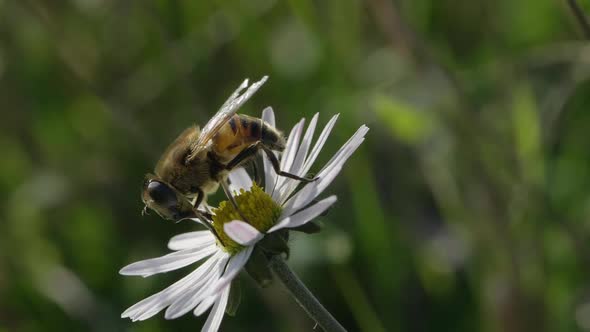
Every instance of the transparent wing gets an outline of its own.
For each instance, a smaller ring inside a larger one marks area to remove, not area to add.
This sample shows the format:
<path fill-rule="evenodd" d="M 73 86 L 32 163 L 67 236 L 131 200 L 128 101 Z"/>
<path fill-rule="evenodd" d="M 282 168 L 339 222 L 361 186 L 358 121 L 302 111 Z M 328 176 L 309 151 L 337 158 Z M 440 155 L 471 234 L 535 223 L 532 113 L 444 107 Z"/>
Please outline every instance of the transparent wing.
<path fill-rule="evenodd" d="M 209 146 L 213 137 L 221 128 L 237 111 L 267 80 L 268 76 L 264 76 L 263 78 L 249 87 L 248 86 L 248 79 L 244 80 L 242 84 L 238 88 L 221 107 L 218 111 L 203 128 L 197 140 L 191 145 L 191 156 L 187 159 L 191 159 L 201 151 Z M 240 95 L 241 91 L 247 87 L 249 88 L 244 93 Z"/>

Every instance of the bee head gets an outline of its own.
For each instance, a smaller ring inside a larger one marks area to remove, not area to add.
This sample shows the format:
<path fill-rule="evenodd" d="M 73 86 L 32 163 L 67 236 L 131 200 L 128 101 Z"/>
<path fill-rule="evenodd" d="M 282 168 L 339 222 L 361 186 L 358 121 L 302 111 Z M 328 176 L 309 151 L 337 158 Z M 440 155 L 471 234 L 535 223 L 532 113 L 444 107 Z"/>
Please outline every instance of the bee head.
<path fill-rule="evenodd" d="M 142 196 L 142 200 L 147 208 L 153 210 L 164 219 L 178 221 L 188 216 L 193 210 L 186 204 L 190 204 L 180 196 L 178 192 L 168 184 L 158 179 L 152 175 L 147 175 L 143 185 Z"/>

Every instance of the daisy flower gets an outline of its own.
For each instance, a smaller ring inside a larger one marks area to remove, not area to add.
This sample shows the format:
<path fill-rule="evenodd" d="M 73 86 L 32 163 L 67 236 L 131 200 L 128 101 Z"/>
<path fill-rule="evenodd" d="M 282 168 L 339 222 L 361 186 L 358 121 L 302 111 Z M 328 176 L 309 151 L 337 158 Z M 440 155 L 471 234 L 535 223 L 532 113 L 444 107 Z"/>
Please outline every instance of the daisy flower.
<path fill-rule="evenodd" d="M 209 230 L 186 233 L 174 236 L 167 245 L 174 252 L 161 257 L 136 262 L 123 268 L 120 274 L 146 277 L 178 269 L 207 259 L 192 272 L 169 287 L 143 300 L 126 310 L 121 316 L 136 321 L 145 320 L 165 309 L 165 319 L 173 319 L 192 311 L 196 316 L 200 316 L 212 307 L 202 331 L 217 331 L 228 306 L 232 281 L 245 266 L 249 273 L 248 265 L 273 252 L 267 250 L 276 242 L 286 241 L 287 230 L 303 226 L 311 221 L 336 202 L 336 196 L 331 196 L 318 201 L 316 199 L 336 177 L 347 160 L 363 141 L 368 129 L 364 124 L 336 153 L 316 175 L 317 180 L 303 185 L 300 181 L 277 175 L 268 158 L 264 155 L 264 190 L 255 183 L 242 167 L 229 174 L 230 186 L 241 211 L 237 212 L 232 204 L 223 201 L 217 209 L 213 209 L 213 228 L 216 234 Z M 318 119 L 317 113 L 311 120 L 304 134 L 305 120 L 301 120 L 291 131 L 280 160 L 281 170 L 300 176 L 307 174 L 315 162 L 339 116 L 334 116 L 326 125 L 312 147 L 312 142 Z M 270 107 L 263 111 L 263 119 L 275 127 L 274 113 Z"/>

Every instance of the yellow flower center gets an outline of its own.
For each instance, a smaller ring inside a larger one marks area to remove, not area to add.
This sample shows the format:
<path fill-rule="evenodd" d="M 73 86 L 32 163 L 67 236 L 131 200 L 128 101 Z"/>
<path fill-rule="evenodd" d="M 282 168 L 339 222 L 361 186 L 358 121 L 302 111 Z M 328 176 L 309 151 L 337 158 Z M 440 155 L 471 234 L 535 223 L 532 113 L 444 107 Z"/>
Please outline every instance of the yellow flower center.
<path fill-rule="evenodd" d="M 228 222 L 235 220 L 240 220 L 248 223 L 261 232 L 264 233 L 274 225 L 280 216 L 282 208 L 272 200 L 271 196 L 264 192 L 255 182 L 249 191 L 242 189 L 234 196 L 240 212 L 236 210 L 233 204 L 227 200 L 220 203 L 218 208 L 213 209 L 213 227 L 219 236 L 218 245 L 227 252 L 233 255 L 241 251 L 244 247 L 234 241 L 224 232 L 223 225 Z"/>

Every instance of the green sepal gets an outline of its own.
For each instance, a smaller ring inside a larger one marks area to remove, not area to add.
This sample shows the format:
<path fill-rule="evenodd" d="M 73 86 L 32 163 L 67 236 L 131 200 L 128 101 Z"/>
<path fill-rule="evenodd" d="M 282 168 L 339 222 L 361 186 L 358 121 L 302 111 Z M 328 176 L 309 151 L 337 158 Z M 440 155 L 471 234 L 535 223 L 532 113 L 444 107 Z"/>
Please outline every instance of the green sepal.
<path fill-rule="evenodd" d="M 228 302 L 225 312 L 230 316 L 235 316 L 238 308 L 241 302 L 242 295 L 241 284 L 237 277 L 232 281 L 229 295 Z"/>
<path fill-rule="evenodd" d="M 314 234 L 318 233 L 322 230 L 324 226 L 322 222 L 317 220 L 315 221 L 311 221 L 300 226 L 299 227 L 291 228 L 291 230 L 301 232 L 308 234 Z"/>
<path fill-rule="evenodd" d="M 268 234 L 257 244 L 260 247 L 267 253 L 270 255 L 286 254 L 288 259 L 290 253 L 290 249 L 287 242 L 288 234 L 287 232 L 283 232 L 279 231 L 280 232 L 276 232 Z"/>
<path fill-rule="evenodd" d="M 266 256 L 262 250 L 256 245 L 248 261 L 245 266 L 246 271 L 257 283 L 262 288 L 266 287 L 271 284 L 272 280 L 272 274 L 270 269 L 268 266 L 268 260 Z"/>

